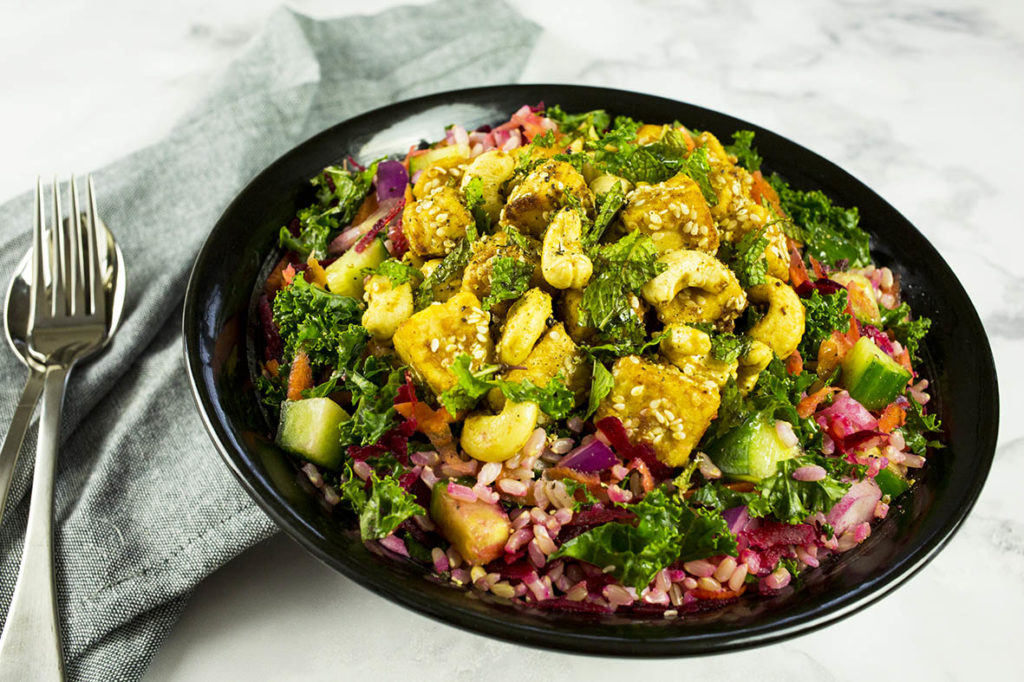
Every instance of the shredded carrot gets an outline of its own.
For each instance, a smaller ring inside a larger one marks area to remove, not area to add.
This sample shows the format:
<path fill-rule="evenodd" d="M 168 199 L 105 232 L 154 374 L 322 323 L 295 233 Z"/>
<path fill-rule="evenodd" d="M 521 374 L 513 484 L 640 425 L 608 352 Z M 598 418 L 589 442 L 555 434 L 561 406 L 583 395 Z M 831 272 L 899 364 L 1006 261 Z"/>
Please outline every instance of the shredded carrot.
<path fill-rule="evenodd" d="M 786 365 L 787 373 L 794 376 L 801 374 L 803 371 L 803 361 L 802 357 L 798 351 L 794 351 L 786 360 Z"/>
<path fill-rule="evenodd" d="M 907 348 L 904 348 L 901 354 L 896 358 L 900 365 L 913 374 L 913 369 L 911 363 L 909 351 Z M 908 382 L 909 383 L 913 382 L 913 375 Z"/>
<path fill-rule="evenodd" d="M 811 255 L 808 255 L 809 259 L 811 263 L 813 271 L 815 275 L 816 279 L 826 278 L 827 274 L 824 269 L 821 263 Z"/>
<path fill-rule="evenodd" d="M 904 424 L 906 420 L 906 413 L 904 409 L 894 403 L 887 405 L 878 421 L 878 429 L 886 433 L 890 433 L 895 429 Z"/>
<path fill-rule="evenodd" d="M 352 220 L 350 225 L 357 225 L 363 222 L 378 209 L 378 202 L 375 192 L 370 192 L 363 200 Z"/>
<path fill-rule="evenodd" d="M 275 359 L 271 359 L 264 364 L 264 368 L 268 374 L 272 377 L 277 377 L 279 373 L 280 363 Z"/>
<path fill-rule="evenodd" d="M 640 473 L 642 487 L 645 492 L 649 492 L 654 489 L 655 485 L 654 479 L 646 463 L 641 458 L 634 458 L 629 464 L 628 469 L 634 469 Z"/>
<path fill-rule="evenodd" d="M 435 410 L 420 401 L 413 403 L 407 402 L 394 405 L 395 411 L 407 419 L 415 419 L 417 423 L 417 429 L 425 434 L 436 433 L 447 428 L 448 424 L 452 423 L 454 419 L 444 406 Z"/>
<path fill-rule="evenodd" d="M 264 286 L 264 293 L 268 298 L 272 298 L 276 292 L 282 288 L 285 283 L 283 273 L 288 264 L 287 258 L 282 258 L 275 266 L 268 276 Z"/>
<path fill-rule="evenodd" d="M 410 206 L 413 202 L 413 194 L 411 185 L 407 185 L 404 194 L 405 206 Z"/>
<path fill-rule="evenodd" d="M 307 354 L 303 351 L 298 351 L 293 359 L 288 379 L 287 399 L 292 400 L 299 400 L 303 398 L 302 391 L 313 387 L 313 382 L 312 371 Z"/>
<path fill-rule="evenodd" d="M 831 336 L 823 341 L 819 348 L 818 356 L 817 373 L 819 377 L 826 377 L 837 367 L 855 342 L 851 338 L 854 334 L 858 339 L 860 334 L 854 331 L 849 331 L 845 334 L 838 331 L 833 331 Z"/>
<path fill-rule="evenodd" d="M 753 184 L 751 190 L 751 199 L 758 204 L 762 203 L 762 198 L 767 199 L 769 203 L 777 213 L 781 216 L 785 215 L 781 207 L 780 198 L 772 186 L 763 177 L 760 171 L 756 171 L 752 174 L 753 180 Z"/>
<path fill-rule="evenodd" d="M 816 411 L 821 402 L 833 393 L 840 389 L 832 386 L 825 386 L 802 399 L 797 406 L 797 413 L 802 418 L 808 418 Z"/>
<path fill-rule="evenodd" d="M 296 271 L 293 265 L 289 264 L 282 272 L 282 279 L 285 285 L 290 285 L 295 277 Z"/>
<path fill-rule="evenodd" d="M 326 288 L 327 284 L 327 280 L 326 273 L 324 269 L 313 255 L 310 255 L 307 261 L 307 269 L 306 271 L 312 278 L 309 283 L 320 286 L 322 288 Z"/>
<path fill-rule="evenodd" d="M 804 283 L 810 280 L 804 263 L 795 245 L 790 245 L 790 277 L 792 288 L 798 288 Z"/>
<path fill-rule="evenodd" d="M 851 347 L 858 341 L 860 337 L 859 326 L 856 317 L 850 312 L 850 321 L 849 328 L 845 336 L 849 342 Z M 849 308 L 849 302 L 848 304 L 848 310 Z"/>

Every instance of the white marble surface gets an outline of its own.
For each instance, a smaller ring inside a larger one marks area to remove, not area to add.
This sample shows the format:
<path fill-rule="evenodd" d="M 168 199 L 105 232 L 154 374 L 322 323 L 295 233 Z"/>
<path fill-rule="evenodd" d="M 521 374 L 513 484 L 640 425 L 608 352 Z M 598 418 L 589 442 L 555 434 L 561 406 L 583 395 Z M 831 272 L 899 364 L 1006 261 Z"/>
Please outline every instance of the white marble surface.
<path fill-rule="evenodd" d="M 1002 390 L 1001 443 L 988 485 L 966 525 L 944 552 L 915 578 L 875 606 L 823 631 L 774 646 L 728 656 L 684 661 L 619 661 L 570 656 L 516 647 L 440 625 L 388 603 L 320 564 L 283 536 L 271 540 L 235 560 L 203 584 L 147 673 L 148 680 L 265 679 L 522 679 L 520 660 L 545 679 L 699 678 L 788 680 L 853 679 L 1019 679 L 1019 634 L 1024 603 L 1024 520 L 1017 491 L 1024 474 L 1024 402 L 1016 388 L 1024 373 L 1014 358 L 1024 352 L 1024 221 L 1017 207 L 1024 150 L 1024 4 L 1017 0 L 808 2 L 566 2 L 528 0 L 520 8 L 546 29 L 522 79 L 608 85 L 675 97 L 755 121 L 829 157 L 881 193 L 927 235 L 957 272 L 985 322 L 995 352 Z M 172 3 L 66 0 L 36 3 L 1 1 L 0 10 L 0 201 L 29 189 L 34 174 L 90 170 L 160 138 L 197 99 L 274 8 L 273 0 L 179 1 Z M 319 16 L 372 11 L 392 3 L 292 2 L 294 8 Z M 866 647 L 880 635 L 892 638 L 889 645 Z"/>

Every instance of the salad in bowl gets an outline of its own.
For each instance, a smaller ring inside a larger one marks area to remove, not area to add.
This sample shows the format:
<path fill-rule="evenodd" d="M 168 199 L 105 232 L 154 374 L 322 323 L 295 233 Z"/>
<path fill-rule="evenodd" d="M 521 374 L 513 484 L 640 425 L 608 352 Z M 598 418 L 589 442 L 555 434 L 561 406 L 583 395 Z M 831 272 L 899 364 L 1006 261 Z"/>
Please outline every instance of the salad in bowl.
<path fill-rule="evenodd" d="M 469 131 L 455 124 L 396 159 L 347 160 L 313 177 L 316 199 L 280 230 L 281 257 L 264 282 L 258 302 L 258 392 L 276 427 L 275 441 L 289 453 L 328 513 L 355 517 L 363 542 L 422 565 L 443 581 L 530 608 L 620 614 L 661 612 L 669 619 L 790 588 L 826 560 L 863 542 L 925 465 L 940 423 L 928 410 L 928 382 L 919 372 L 928 319 L 913 316 L 891 269 L 874 265 L 856 208 L 837 206 L 823 192 L 796 190 L 777 174 L 762 174 L 753 133 L 739 129 L 727 141 L 677 122 L 643 122 L 597 110 L 579 113 L 525 105 L 502 124 Z"/>

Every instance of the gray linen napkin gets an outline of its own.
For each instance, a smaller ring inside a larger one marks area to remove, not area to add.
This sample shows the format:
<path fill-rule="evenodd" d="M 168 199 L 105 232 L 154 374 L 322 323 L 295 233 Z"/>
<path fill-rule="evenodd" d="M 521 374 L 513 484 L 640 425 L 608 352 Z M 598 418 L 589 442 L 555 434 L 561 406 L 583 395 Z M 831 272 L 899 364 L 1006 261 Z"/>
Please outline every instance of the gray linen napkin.
<path fill-rule="evenodd" d="M 198 582 L 238 553 L 272 534 L 276 527 L 250 500 L 221 462 L 200 421 L 188 389 L 181 349 L 181 303 L 190 266 L 207 232 L 238 190 L 265 166 L 294 145 L 333 123 L 388 102 L 451 88 L 515 81 L 539 30 L 499 0 L 466 3 L 444 0 L 421 8 L 401 7 L 373 16 L 317 21 L 284 9 L 276 12 L 200 108 L 176 126 L 167 139 L 94 173 L 101 215 L 116 235 L 124 252 L 129 286 L 123 325 L 108 351 L 73 374 L 67 395 L 56 493 L 56 568 L 65 654 L 71 679 L 138 679 Z M 23 451 L 0 532 L 0 618 L 7 615 L 22 548 L 35 439 L 34 429 Z M 5 282 L 28 247 L 33 197 L 28 193 L 0 207 L 0 278 Z M 0 351 L 0 429 L 7 429 L 26 371 L 7 349 Z"/>

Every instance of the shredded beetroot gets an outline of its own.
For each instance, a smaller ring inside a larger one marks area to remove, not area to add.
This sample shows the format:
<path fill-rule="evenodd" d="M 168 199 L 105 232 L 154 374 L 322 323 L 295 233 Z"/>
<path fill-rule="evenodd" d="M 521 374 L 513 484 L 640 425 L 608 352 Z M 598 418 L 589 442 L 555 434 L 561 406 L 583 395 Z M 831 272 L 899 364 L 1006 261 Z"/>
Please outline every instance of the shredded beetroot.
<path fill-rule="evenodd" d="M 267 296 L 263 295 L 259 298 L 258 309 L 258 316 L 264 339 L 264 358 L 267 362 L 272 359 L 281 360 L 283 353 L 282 342 L 276 324 L 273 319 L 273 312 Z"/>
<path fill-rule="evenodd" d="M 412 403 L 414 406 L 417 401 L 414 383 L 410 372 L 405 371 L 405 383 L 400 386 L 393 402 L 395 405 L 403 403 Z"/>
<path fill-rule="evenodd" d="M 752 548 L 765 549 L 780 545 L 805 545 L 815 542 L 816 533 L 812 525 L 806 524 L 800 524 L 792 525 L 775 522 L 765 522 L 757 530 L 744 531 L 740 534 Z"/>
<path fill-rule="evenodd" d="M 606 508 L 596 504 L 594 507 L 577 512 L 573 517 L 566 525 L 569 526 L 594 526 L 613 521 L 631 521 L 636 517 L 633 513 L 620 507 L 612 507 Z"/>
<path fill-rule="evenodd" d="M 409 250 L 409 243 L 404 231 L 401 218 L 400 216 L 393 221 L 389 227 L 387 235 L 391 245 L 390 254 L 396 258 L 402 258 Z"/>
<path fill-rule="evenodd" d="M 880 350 L 891 356 L 895 356 L 895 350 L 889 337 L 875 326 L 869 324 L 857 322 L 860 334 L 869 338 L 878 346 Z"/>
<path fill-rule="evenodd" d="M 350 165 L 356 169 L 361 172 L 366 170 L 366 167 L 355 160 L 351 155 L 347 155 L 346 159 Z M 333 183 L 328 176 L 329 182 L 331 182 L 331 190 L 334 191 Z"/>
<path fill-rule="evenodd" d="M 652 447 L 646 443 L 632 444 L 622 423 L 617 417 L 609 416 L 598 421 L 595 425 L 605 436 L 609 441 L 613 449 L 626 461 L 638 458 L 646 464 L 652 476 L 657 480 L 663 480 L 671 475 L 671 469 L 658 459 Z"/>
<path fill-rule="evenodd" d="M 825 277 L 820 277 L 813 282 L 809 281 L 802 281 L 795 289 L 796 293 L 802 297 L 809 297 L 815 289 L 824 295 L 832 294 L 840 290 L 845 289 L 842 285 L 832 280 Z"/>
<path fill-rule="evenodd" d="M 520 559 L 513 563 L 502 566 L 499 564 L 496 569 L 500 574 L 503 579 L 521 580 L 525 578 L 536 570 L 534 566 L 528 561 L 524 559 Z"/>
<path fill-rule="evenodd" d="M 532 603 L 530 605 L 547 610 L 564 611 L 571 611 L 587 613 L 612 613 L 611 609 L 604 605 L 586 600 L 574 601 L 564 598 L 555 598 Z"/>
<path fill-rule="evenodd" d="M 417 423 L 415 419 L 407 419 L 384 434 L 378 443 L 365 446 L 349 446 L 347 452 L 352 459 L 363 460 L 389 452 L 393 453 L 403 465 L 408 465 L 408 440 L 416 430 Z"/>
<path fill-rule="evenodd" d="M 288 225 L 288 229 L 293 237 L 298 237 L 300 233 L 301 229 L 301 224 L 298 218 L 294 218 Z"/>
<path fill-rule="evenodd" d="M 357 253 L 363 252 L 386 225 L 398 215 L 403 209 L 405 202 L 404 198 L 399 198 L 394 205 L 384 217 L 377 221 L 371 229 L 365 233 L 361 239 L 353 247 Z"/>

